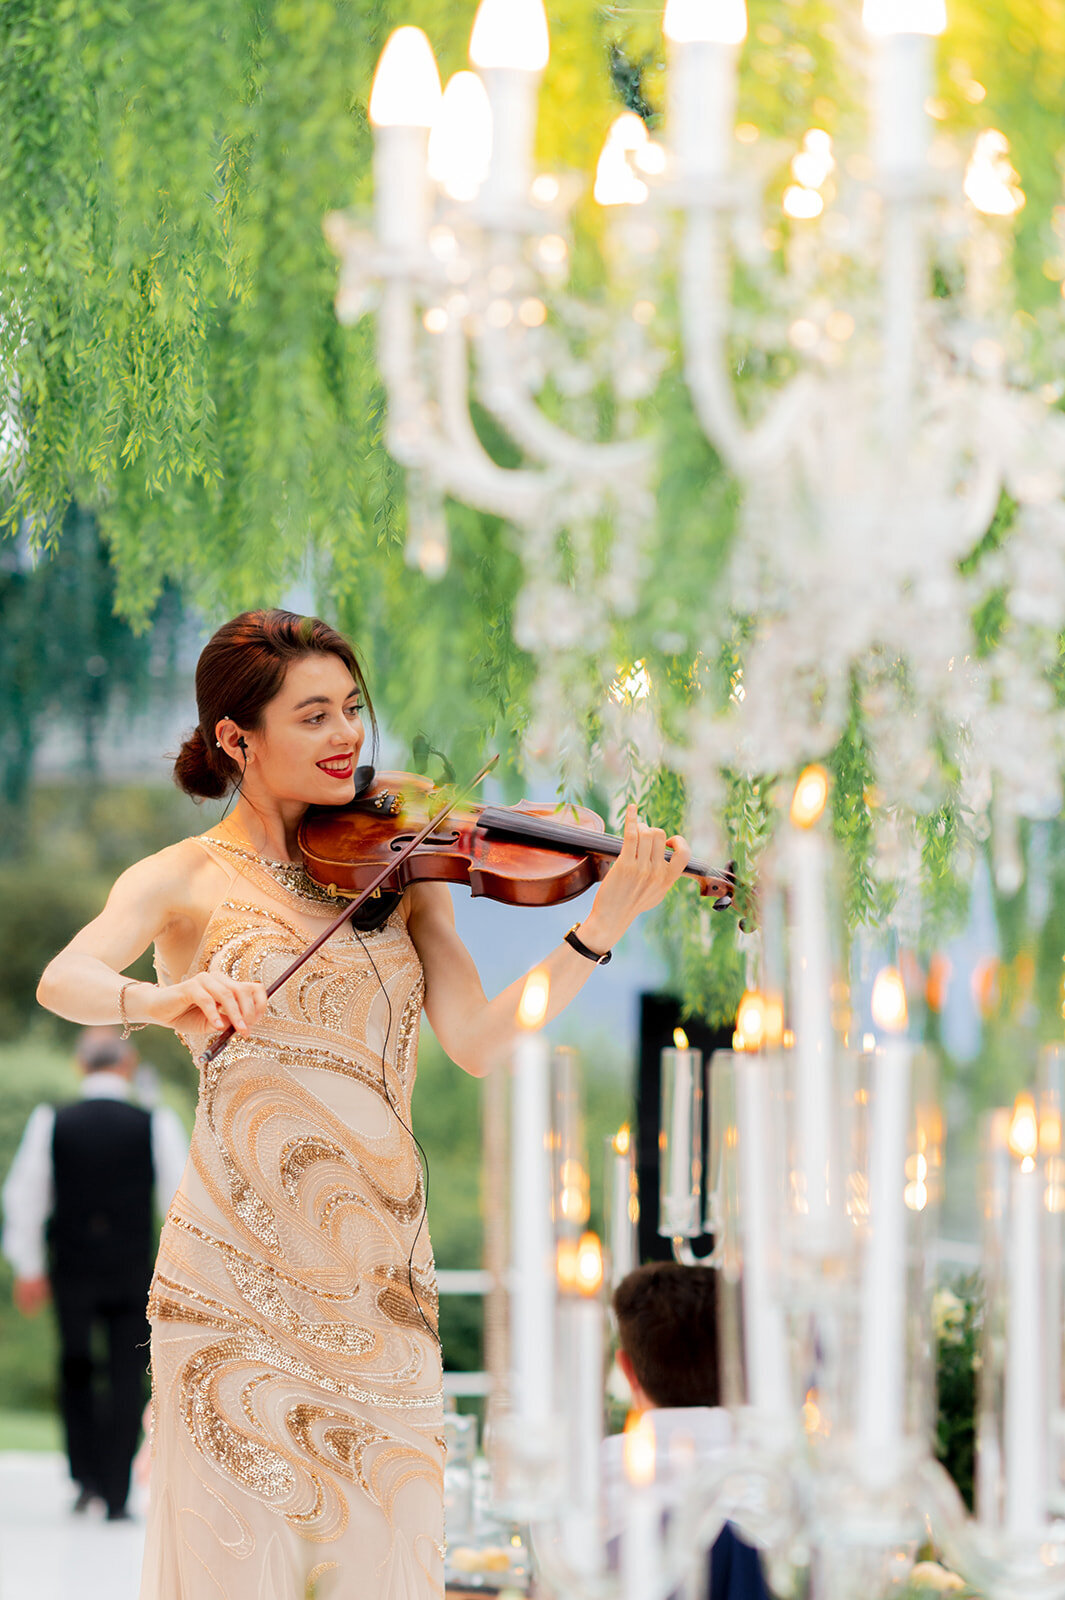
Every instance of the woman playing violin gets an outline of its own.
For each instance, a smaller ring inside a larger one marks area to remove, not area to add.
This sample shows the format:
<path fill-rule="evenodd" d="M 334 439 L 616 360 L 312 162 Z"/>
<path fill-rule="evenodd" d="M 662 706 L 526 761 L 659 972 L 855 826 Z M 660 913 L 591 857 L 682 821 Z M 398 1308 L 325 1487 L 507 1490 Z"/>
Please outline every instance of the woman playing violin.
<path fill-rule="evenodd" d="M 228 1024 L 235 1036 L 202 1072 L 190 1160 L 164 1226 L 149 1301 L 153 1395 L 152 1493 L 141 1600 L 174 1600 L 210 1594 L 229 1600 L 328 1600 L 357 1592 L 363 1600 L 422 1600 L 442 1594 L 442 1396 L 433 1259 L 423 1224 L 423 1178 L 408 1124 L 422 1008 L 446 1053 L 465 1071 L 482 1076 L 508 1053 L 523 977 L 490 1001 L 455 927 L 451 897 L 444 884 L 412 883 L 382 927 L 341 929 L 269 1000 L 266 988 L 331 919 L 337 907 L 303 870 L 297 832 L 307 807 L 350 803 L 372 709 L 353 648 L 325 622 L 276 610 L 245 613 L 221 627 L 204 649 L 195 675 L 199 724 L 178 755 L 174 777 L 187 793 L 212 800 L 238 789 L 234 809 L 208 833 L 183 840 L 132 866 L 117 881 L 102 912 L 47 966 L 38 990 L 42 1005 L 79 1024 L 159 1025 L 178 1032 L 195 1057 Z M 550 1017 L 563 1010 L 636 917 L 659 903 L 686 866 L 688 846 L 642 824 L 630 806 L 621 850 L 576 932 L 591 958 L 564 942 L 537 962 L 550 974 Z M 152 944 L 158 982 L 131 981 L 123 973 Z"/>

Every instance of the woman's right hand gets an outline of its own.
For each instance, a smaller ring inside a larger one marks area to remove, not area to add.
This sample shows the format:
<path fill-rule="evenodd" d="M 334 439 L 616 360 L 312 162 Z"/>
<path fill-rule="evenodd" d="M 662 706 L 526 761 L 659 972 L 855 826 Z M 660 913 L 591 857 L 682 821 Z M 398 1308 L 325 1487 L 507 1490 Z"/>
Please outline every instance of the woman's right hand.
<path fill-rule="evenodd" d="M 266 1013 L 269 1001 L 263 983 L 237 981 L 218 973 L 204 972 L 178 984 L 170 985 L 138 984 L 126 990 L 126 1010 L 132 1021 L 159 1024 L 182 1034 L 195 1034 L 222 1030 L 231 1025 L 239 1036 L 246 1036 Z"/>

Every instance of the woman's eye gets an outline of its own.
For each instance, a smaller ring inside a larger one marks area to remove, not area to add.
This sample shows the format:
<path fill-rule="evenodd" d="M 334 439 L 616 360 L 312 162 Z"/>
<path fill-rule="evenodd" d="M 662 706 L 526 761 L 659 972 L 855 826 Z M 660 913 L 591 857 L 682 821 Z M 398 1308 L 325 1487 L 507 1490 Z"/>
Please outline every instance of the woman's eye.
<path fill-rule="evenodd" d="M 363 708 L 362 702 L 355 702 L 347 707 L 347 715 L 350 717 L 356 717 L 360 715 Z"/>

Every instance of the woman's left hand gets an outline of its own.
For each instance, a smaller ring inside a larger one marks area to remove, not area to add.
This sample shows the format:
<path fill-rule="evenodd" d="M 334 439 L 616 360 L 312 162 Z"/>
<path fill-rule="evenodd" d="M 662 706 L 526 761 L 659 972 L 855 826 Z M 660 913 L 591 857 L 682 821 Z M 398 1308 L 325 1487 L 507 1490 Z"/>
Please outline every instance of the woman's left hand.
<path fill-rule="evenodd" d="M 609 950 L 639 915 L 657 906 L 681 876 L 690 858 L 690 847 L 681 836 L 667 838 L 664 830 L 650 827 L 639 821 L 635 805 L 630 804 L 626 811 L 621 852 L 599 887 L 590 912 L 580 925 L 580 938 L 594 950 Z M 673 852 L 667 860 L 667 850 Z"/>

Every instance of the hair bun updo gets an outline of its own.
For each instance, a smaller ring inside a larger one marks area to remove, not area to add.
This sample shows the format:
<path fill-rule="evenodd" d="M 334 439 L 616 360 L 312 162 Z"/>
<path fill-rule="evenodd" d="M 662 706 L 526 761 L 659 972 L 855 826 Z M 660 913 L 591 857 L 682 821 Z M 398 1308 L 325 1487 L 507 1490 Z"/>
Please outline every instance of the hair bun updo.
<path fill-rule="evenodd" d="M 197 727 L 182 744 L 175 760 L 174 781 L 184 792 L 197 799 L 219 799 L 224 796 L 231 781 L 222 767 L 222 761 L 216 762 L 213 756 L 222 754 L 211 750 L 201 728 Z"/>
<path fill-rule="evenodd" d="M 335 655 L 347 668 L 359 690 L 375 741 L 376 723 L 359 662 L 349 641 L 321 619 L 279 609 L 244 612 L 221 626 L 203 648 L 196 668 L 195 681 L 198 726 L 178 751 L 173 776 L 179 788 L 195 798 L 221 799 L 242 774 L 239 765 L 215 745 L 215 730 L 221 721 L 230 721 L 243 733 L 262 729 L 265 709 L 282 688 L 290 664 L 315 654 Z"/>

